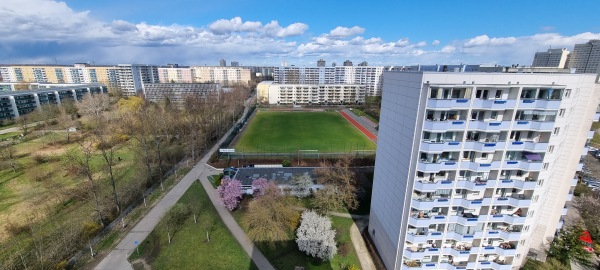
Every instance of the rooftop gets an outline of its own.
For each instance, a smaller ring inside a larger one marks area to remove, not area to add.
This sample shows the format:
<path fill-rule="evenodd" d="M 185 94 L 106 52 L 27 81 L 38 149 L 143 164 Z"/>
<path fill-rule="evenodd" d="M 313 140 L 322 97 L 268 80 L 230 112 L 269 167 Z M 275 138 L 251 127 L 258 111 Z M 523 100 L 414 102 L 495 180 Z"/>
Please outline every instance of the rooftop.
<path fill-rule="evenodd" d="M 247 168 L 239 168 L 233 179 L 241 181 L 243 186 L 251 186 L 253 179 L 264 178 L 271 180 L 273 180 L 279 185 L 283 185 L 288 184 L 291 179 L 292 175 L 305 174 L 309 174 L 314 180 L 316 177 L 314 171 L 318 167 L 290 167 L 268 168 L 256 168 L 251 167 Z"/>

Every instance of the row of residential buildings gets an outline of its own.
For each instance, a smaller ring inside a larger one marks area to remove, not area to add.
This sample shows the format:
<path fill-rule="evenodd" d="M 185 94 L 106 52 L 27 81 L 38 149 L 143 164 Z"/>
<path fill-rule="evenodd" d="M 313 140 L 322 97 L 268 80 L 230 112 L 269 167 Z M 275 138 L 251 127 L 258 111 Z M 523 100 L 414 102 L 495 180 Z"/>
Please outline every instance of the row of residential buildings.
<path fill-rule="evenodd" d="M 576 73 L 596 73 L 600 72 L 600 40 L 590 40 L 589 42 L 582 44 L 576 44 L 572 52 L 571 52 L 565 48 L 553 49 L 549 49 L 545 52 L 536 52 L 532 65 L 533 67 L 550 67 L 574 69 Z"/>
<path fill-rule="evenodd" d="M 102 83 L 112 87 L 119 87 L 126 96 L 145 94 L 145 84 L 168 83 L 218 83 L 225 86 L 238 84 L 247 85 L 252 79 L 251 69 L 242 67 L 210 67 L 206 66 L 184 67 L 161 67 L 153 65 L 123 64 L 112 66 L 100 66 L 84 64 L 76 64 L 72 66 L 60 65 L 10 65 L 0 66 L 0 75 L 3 82 L 22 83 Z"/>
<path fill-rule="evenodd" d="M 37 89 L 26 91 L 16 91 L 0 93 L 0 120 L 15 118 L 31 112 L 47 104 L 55 104 L 59 105 L 67 99 L 74 100 L 81 100 L 87 94 L 108 94 L 108 89 L 105 85 L 97 83 L 92 84 L 86 84 L 57 86 L 50 88 L 41 87 Z"/>

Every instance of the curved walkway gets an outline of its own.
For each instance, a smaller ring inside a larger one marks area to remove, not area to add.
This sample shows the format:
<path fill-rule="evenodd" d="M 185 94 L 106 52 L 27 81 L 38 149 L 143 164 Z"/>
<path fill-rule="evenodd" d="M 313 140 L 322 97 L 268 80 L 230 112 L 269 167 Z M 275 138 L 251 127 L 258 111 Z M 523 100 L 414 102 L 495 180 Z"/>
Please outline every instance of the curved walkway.
<path fill-rule="evenodd" d="M 173 206 L 189 188 L 196 179 L 202 179 L 201 182 L 218 213 L 225 224 L 242 247 L 251 258 L 259 269 L 274 270 L 273 266 L 270 264 L 266 258 L 247 237 L 226 208 L 220 204 L 215 190 L 208 181 L 207 177 L 219 172 L 206 164 L 212 153 L 217 150 L 218 146 L 225 140 L 232 130 L 231 128 L 211 149 L 181 181 L 158 202 L 131 230 L 113 250 L 97 265 L 95 269 L 100 270 L 128 270 L 133 269 L 127 258 L 136 247 L 135 242 L 142 242 L 156 226 L 169 208 Z"/>

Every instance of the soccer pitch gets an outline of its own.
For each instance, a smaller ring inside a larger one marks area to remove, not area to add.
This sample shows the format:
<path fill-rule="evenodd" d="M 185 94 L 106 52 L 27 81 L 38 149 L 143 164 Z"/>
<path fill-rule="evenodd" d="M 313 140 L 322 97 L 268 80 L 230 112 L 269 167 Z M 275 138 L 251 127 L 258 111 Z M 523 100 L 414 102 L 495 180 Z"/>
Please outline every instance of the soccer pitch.
<path fill-rule="evenodd" d="M 317 150 L 322 153 L 348 153 L 363 150 L 375 150 L 376 145 L 345 119 L 337 112 L 281 112 L 259 111 L 248 124 L 249 125 L 234 147 L 237 152 L 258 152 L 291 153 L 300 150 Z"/>

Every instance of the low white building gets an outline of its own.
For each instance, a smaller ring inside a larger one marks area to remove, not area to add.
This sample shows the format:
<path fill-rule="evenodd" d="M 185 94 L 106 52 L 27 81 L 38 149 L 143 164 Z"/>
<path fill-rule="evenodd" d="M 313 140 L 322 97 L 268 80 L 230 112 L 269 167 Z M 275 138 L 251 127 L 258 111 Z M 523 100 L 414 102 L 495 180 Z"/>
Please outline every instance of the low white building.
<path fill-rule="evenodd" d="M 366 86 L 358 84 L 277 84 L 271 81 L 267 81 L 260 83 L 257 87 L 259 102 L 271 104 L 294 105 L 298 104 L 313 105 L 319 104 L 324 105 L 347 104 L 359 104 L 364 102 L 366 93 Z"/>

